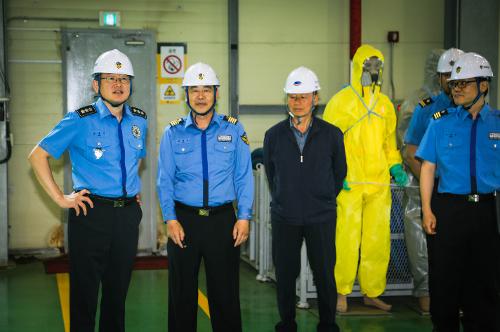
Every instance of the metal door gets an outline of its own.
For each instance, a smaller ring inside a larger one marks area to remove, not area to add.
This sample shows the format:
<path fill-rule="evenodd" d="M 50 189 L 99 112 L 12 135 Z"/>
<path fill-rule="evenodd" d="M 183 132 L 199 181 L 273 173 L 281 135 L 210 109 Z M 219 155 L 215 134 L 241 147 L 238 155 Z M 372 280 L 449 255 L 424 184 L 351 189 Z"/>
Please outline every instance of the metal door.
<path fill-rule="evenodd" d="M 125 53 L 132 61 L 135 75 L 133 83 L 133 94 L 128 103 L 145 111 L 148 115 L 147 152 L 147 157 L 142 161 L 140 173 L 142 184 L 141 192 L 143 216 L 140 227 L 139 250 L 145 252 L 156 251 L 157 223 L 155 185 L 156 163 L 156 74 L 156 44 L 154 35 L 151 31 L 137 30 L 123 30 L 107 29 L 103 30 L 89 29 L 66 29 L 61 32 L 62 41 L 64 113 L 75 110 L 91 103 L 96 99 L 91 86 L 91 74 L 95 60 L 103 52 L 115 48 Z M 64 187 L 66 192 L 70 192 L 72 187 L 71 174 L 71 166 L 68 161 L 65 166 Z"/>

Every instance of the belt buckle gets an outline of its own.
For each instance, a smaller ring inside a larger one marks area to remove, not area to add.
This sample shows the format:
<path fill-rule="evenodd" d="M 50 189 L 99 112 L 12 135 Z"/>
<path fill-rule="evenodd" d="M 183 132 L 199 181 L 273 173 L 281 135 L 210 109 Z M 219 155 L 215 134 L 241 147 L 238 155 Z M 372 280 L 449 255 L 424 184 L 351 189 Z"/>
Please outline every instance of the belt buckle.
<path fill-rule="evenodd" d="M 125 205 L 125 201 L 123 200 L 114 200 L 113 203 L 113 207 L 116 208 L 123 208 Z"/>
<path fill-rule="evenodd" d="M 471 194 L 467 196 L 467 198 L 468 202 L 472 202 L 476 203 L 479 202 L 479 194 Z"/>
<path fill-rule="evenodd" d="M 201 208 L 202 209 L 198 209 L 198 213 L 200 217 L 201 216 L 208 217 L 210 215 L 210 211 L 209 209 L 205 209 Z"/>

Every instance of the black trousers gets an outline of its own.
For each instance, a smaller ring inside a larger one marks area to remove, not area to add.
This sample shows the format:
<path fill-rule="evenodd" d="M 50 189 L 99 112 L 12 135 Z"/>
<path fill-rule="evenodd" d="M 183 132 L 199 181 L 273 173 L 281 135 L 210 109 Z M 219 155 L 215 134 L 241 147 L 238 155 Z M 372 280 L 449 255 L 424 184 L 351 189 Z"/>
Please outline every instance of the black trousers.
<path fill-rule="evenodd" d="M 498 257 L 500 257 L 500 190 L 497 190 L 496 197 L 495 196 L 496 208 L 496 216 L 498 232 L 497 241 L 497 247 Z M 497 264 L 497 272 L 496 285 L 498 302 L 497 304 L 497 308 L 496 313 L 500 313 L 500 259 L 498 259 Z M 498 314 L 497 315 L 497 324 L 500 331 L 500 314 Z"/>
<path fill-rule="evenodd" d="M 276 272 L 277 286 L 277 301 L 281 321 L 275 327 L 275 331 L 286 332 L 297 332 L 297 325 L 295 321 L 296 291 L 296 280 L 300 273 L 300 256 L 302 243 L 305 238 L 308 258 L 312 270 L 318 296 L 319 320 L 317 331 L 322 332 L 335 332 L 340 330 L 335 321 L 337 292 L 334 274 L 334 268 L 336 259 L 335 240 L 336 223 L 329 223 L 313 224 L 304 226 L 287 224 L 279 222 L 272 222 L 272 254 Z"/>
<path fill-rule="evenodd" d="M 209 216 L 200 216 L 196 213 L 176 206 L 176 215 L 184 230 L 186 248 L 181 248 L 170 240 L 167 245 L 169 261 L 168 312 L 168 332 L 194 332 L 197 328 L 198 293 L 198 274 L 202 257 L 206 271 L 207 293 L 212 329 L 216 332 L 238 332 L 242 330 L 239 291 L 239 275 L 240 247 L 234 247 L 234 242 L 232 234 L 236 219 L 232 205 L 227 209 L 221 210 Z"/>
<path fill-rule="evenodd" d="M 80 215 L 76 217 L 74 209 L 70 210 L 68 229 L 70 269 L 70 328 L 72 332 L 89 331 L 95 331 L 95 318 L 100 284 L 102 284 L 102 293 L 100 313 L 99 331 L 106 332 L 125 331 L 125 302 L 138 243 L 139 226 L 142 216 L 142 211 L 138 203 L 134 202 L 127 206 L 118 209 L 93 199 L 94 208 L 88 208 L 86 217 L 80 210 Z"/>
<path fill-rule="evenodd" d="M 436 218 L 436 234 L 427 237 L 429 264 L 429 281 L 431 301 L 430 312 L 435 332 L 458 332 L 460 324 L 459 309 L 463 312 L 462 323 L 464 332 L 500 331 L 497 325 L 498 307 L 498 299 L 496 287 L 497 271 L 497 265 L 500 258 L 498 252 L 498 235 L 495 217 L 495 204 L 493 200 L 483 201 L 476 203 L 468 202 L 462 197 L 437 194 L 433 196 L 431 205 Z"/>

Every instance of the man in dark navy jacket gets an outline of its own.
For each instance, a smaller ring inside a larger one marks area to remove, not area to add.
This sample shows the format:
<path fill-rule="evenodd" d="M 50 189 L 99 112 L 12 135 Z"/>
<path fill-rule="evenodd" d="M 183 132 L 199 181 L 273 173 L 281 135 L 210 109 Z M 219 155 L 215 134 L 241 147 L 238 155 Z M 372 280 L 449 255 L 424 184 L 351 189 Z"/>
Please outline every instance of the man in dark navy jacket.
<path fill-rule="evenodd" d="M 281 320 L 275 327 L 276 331 L 297 331 L 297 325 L 295 321 L 295 284 L 300 271 L 300 253 L 303 240 L 305 238 L 308 257 L 318 292 L 319 320 L 317 331 L 340 331 L 335 322 L 337 293 L 334 275 L 335 258 L 336 198 L 342 187 L 347 170 L 342 132 L 336 127 L 312 115 L 319 101 L 318 91 L 320 87 L 317 77 L 311 70 L 300 66 L 289 74 L 284 89 L 287 96 L 287 106 L 290 117 L 272 127 L 266 132 L 264 142 L 264 163 L 272 197 L 271 207 L 273 260 L 276 270 L 278 307 Z"/>

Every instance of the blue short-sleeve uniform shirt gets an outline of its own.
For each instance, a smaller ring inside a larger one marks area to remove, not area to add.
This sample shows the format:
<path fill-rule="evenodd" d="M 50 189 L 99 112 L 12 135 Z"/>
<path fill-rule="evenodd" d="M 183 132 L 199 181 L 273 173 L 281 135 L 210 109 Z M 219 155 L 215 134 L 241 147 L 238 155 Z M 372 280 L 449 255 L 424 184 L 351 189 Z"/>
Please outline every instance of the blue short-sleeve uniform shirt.
<path fill-rule="evenodd" d="M 438 189 L 439 193 L 464 194 L 478 193 L 483 194 L 491 193 L 500 188 L 500 111 L 493 109 L 487 104 L 481 110 L 474 121 L 467 110 L 460 106 L 454 110 L 441 111 L 438 119 L 432 121 L 416 153 L 417 157 L 435 164 L 439 170 L 440 179 Z"/>
<path fill-rule="evenodd" d="M 157 188 L 164 221 L 176 219 L 175 206 L 175 201 L 194 207 L 213 207 L 222 205 L 236 200 L 238 219 L 251 219 L 252 213 L 254 186 L 250 151 L 246 134 L 242 125 L 236 119 L 221 115 L 214 112 L 211 122 L 205 130 L 200 130 L 193 121 L 191 114 L 184 118 L 174 121 L 166 128 L 160 143 L 160 152 L 158 165 Z"/>
<path fill-rule="evenodd" d="M 68 112 L 49 134 L 39 142 L 39 146 L 49 153 L 53 157 L 57 159 L 68 149 L 72 167 L 72 177 L 74 190 L 88 189 L 92 194 L 108 197 L 131 197 L 139 193 L 141 184 L 138 174 L 139 160 L 146 155 L 146 145 L 147 125 L 146 114 L 139 109 L 124 105 L 122 121 L 118 122 L 100 98 L 95 103 L 73 112 Z"/>

